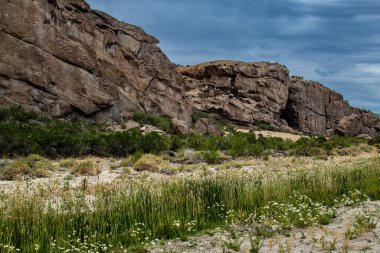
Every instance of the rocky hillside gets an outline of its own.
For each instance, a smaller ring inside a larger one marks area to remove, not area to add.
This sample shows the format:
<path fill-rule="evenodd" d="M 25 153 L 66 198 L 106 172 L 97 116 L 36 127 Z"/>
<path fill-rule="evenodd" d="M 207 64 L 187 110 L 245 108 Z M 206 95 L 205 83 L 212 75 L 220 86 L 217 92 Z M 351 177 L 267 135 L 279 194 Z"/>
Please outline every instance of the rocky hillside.
<path fill-rule="evenodd" d="M 380 132 L 380 118 L 370 112 L 350 107 L 342 96 L 318 83 L 306 81 L 298 77 L 291 78 L 286 67 L 281 65 L 261 62 L 247 63 L 228 61 L 211 62 L 187 67 L 175 67 L 157 46 L 158 40 L 144 32 L 141 28 L 121 22 L 99 11 L 91 10 L 88 4 L 81 0 L 24 0 L 14 1 L 0 0 L 0 107 L 19 105 L 26 109 L 44 113 L 51 116 L 70 119 L 77 118 L 100 122 L 114 123 L 129 117 L 135 112 L 144 112 L 170 115 L 179 129 L 184 130 L 191 126 L 190 116 L 193 108 L 208 112 L 216 113 L 234 122 L 249 124 L 258 120 L 284 127 L 290 127 L 305 132 L 318 134 L 375 135 Z"/>

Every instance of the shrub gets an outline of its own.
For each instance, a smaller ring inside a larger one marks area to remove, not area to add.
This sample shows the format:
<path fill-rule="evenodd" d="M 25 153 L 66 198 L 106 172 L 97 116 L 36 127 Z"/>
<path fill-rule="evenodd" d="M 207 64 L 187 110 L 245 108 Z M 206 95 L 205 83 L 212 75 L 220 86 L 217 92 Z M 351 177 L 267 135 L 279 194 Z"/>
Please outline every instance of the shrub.
<path fill-rule="evenodd" d="M 184 148 L 184 149 L 179 150 L 177 156 L 174 160 L 176 162 L 189 164 L 196 163 L 200 163 L 202 160 L 203 159 L 201 153 L 198 151 L 192 149 L 188 149 Z"/>
<path fill-rule="evenodd" d="M 284 130 L 271 124 L 264 121 L 254 121 L 253 124 L 254 125 L 258 127 L 262 130 L 272 131 L 277 132 L 284 132 Z"/>
<path fill-rule="evenodd" d="M 199 119 L 204 118 L 210 118 L 208 119 L 212 118 L 210 114 L 202 111 L 201 110 L 193 109 L 191 117 L 192 118 L 192 122 L 194 123 L 198 121 Z"/>
<path fill-rule="evenodd" d="M 25 159 L 25 160 L 29 166 L 29 167 L 33 168 L 42 169 L 52 170 L 52 165 L 50 160 L 39 155 L 33 154 L 29 154 Z"/>
<path fill-rule="evenodd" d="M 147 155 L 143 155 L 140 159 L 136 161 L 133 167 L 135 170 L 140 171 L 160 172 L 161 170 L 162 169 L 168 167 L 169 165 L 168 161 L 163 160 L 161 157 L 155 155 L 149 154 L 145 154 Z"/>
<path fill-rule="evenodd" d="M 8 107 L 10 108 L 5 108 L 0 110 L 0 121 L 14 121 L 26 123 L 30 120 L 46 121 L 48 117 L 43 117 L 34 112 L 29 112 L 25 111 L 19 107 Z"/>
<path fill-rule="evenodd" d="M 205 151 L 201 152 L 202 157 L 206 163 L 207 162 L 209 164 L 213 164 L 220 163 L 220 161 L 219 152 L 215 150 L 210 150 L 212 151 Z"/>
<path fill-rule="evenodd" d="M 380 144 L 380 136 L 377 136 L 375 137 L 370 140 L 369 140 L 368 144 L 374 146 L 378 144 Z"/>
<path fill-rule="evenodd" d="M 79 157 L 89 155 L 127 157 L 137 152 L 158 154 L 164 151 L 187 149 L 192 149 L 198 151 L 207 151 L 211 150 L 228 151 L 231 156 L 262 156 L 266 150 L 281 151 L 287 151 L 291 154 L 301 156 L 312 156 L 329 155 L 338 150 L 365 143 L 367 141 L 352 137 L 342 137 L 334 136 L 328 139 L 321 137 L 302 138 L 296 142 L 286 141 L 279 138 L 265 138 L 261 136 L 257 138 L 254 133 L 241 133 L 233 132 L 226 136 L 207 136 L 195 133 L 185 134 L 175 134 L 168 136 L 153 132 L 143 135 L 138 128 L 131 129 L 121 132 L 113 132 L 107 131 L 105 126 L 100 124 L 92 124 L 76 121 L 66 121 L 48 118 L 40 116 L 35 113 L 24 112 L 19 108 L 11 108 L 7 109 L 0 109 L 0 156 L 7 157 L 25 156 L 35 153 L 49 158 L 64 157 Z M 156 116 L 142 113 L 138 113 L 133 116 L 137 121 L 153 124 L 169 132 L 171 127 L 170 117 L 164 116 Z M 368 143 L 375 146 L 380 146 L 380 137 L 376 137 Z M 193 117 L 200 116 L 204 117 L 204 112 L 196 112 Z M 224 121 L 212 115 L 206 114 L 218 122 Z"/>
<path fill-rule="evenodd" d="M 235 133 L 231 135 L 230 140 L 230 146 L 229 151 L 231 156 L 235 157 L 240 156 L 259 156 L 263 154 L 264 148 L 263 143 L 258 141 L 258 139 L 256 139 L 256 135 L 253 133 Z"/>
<path fill-rule="evenodd" d="M 156 132 L 150 132 L 144 136 L 140 144 L 141 150 L 142 151 L 146 153 L 153 153 L 157 154 L 160 152 L 168 150 L 170 147 L 170 142 L 167 137 L 162 136 Z"/>
<path fill-rule="evenodd" d="M 83 161 L 76 161 L 75 166 L 71 169 L 70 173 L 76 176 L 80 175 L 85 176 L 94 176 L 100 174 L 100 170 L 98 166 L 91 161 L 90 160 L 87 160 Z"/>
<path fill-rule="evenodd" d="M 175 133 L 175 130 L 171 122 L 171 117 L 166 115 L 155 115 L 147 113 L 143 113 L 139 112 L 138 113 L 134 113 L 132 117 L 133 119 L 141 124 L 149 124 L 155 126 L 159 128 L 167 133 Z"/>
<path fill-rule="evenodd" d="M 70 159 L 66 159 L 61 161 L 60 164 L 61 167 L 69 169 L 74 167 L 76 164 L 76 160 L 71 158 Z"/>
<path fill-rule="evenodd" d="M 143 154 L 141 152 L 137 152 L 127 158 L 122 160 L 119 165 L 119 167 L 125 167 L 132 166 L 135 162 L 141 158 Z"/>
<path fill-rule="evenodd" d="M 293 155 L 310 156 L 317 155 L 321 155 L 320 144 L 324 142 L 324 141 L 325 140 L 312 137 L 302 137 L 297 141 L 295 142 L 291 151 L 292 156 Z"/>
<path fill-rule="evenodd" d="M 16 160 L 9 163 L 0 168 L 0 179 L 5 180 L 16 180 L 21 179 L 26 176 L 31 178 L 50 177 L 50 171 L 54 169 L 54 167 L 51 162 L 51 161 L 45 158 L 37 155 L 32 154 L 25 158 Z"/>
<path fill-rule="evenodd" d="M 3 180 L 13 180 L 22 179 L 20 178 L 26 175 L 30 175 L 31 173 L 31 169 L 25 161 L 17 160 L 19 161 L 15 161 L 1 168 L 0 169 L 0 179 Z"/>

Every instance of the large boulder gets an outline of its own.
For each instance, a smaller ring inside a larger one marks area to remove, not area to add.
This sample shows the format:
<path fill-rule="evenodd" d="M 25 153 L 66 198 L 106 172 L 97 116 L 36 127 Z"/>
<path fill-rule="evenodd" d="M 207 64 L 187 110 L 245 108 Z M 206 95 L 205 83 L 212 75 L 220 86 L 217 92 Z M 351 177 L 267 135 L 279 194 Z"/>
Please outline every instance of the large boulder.
<path fill-rule="evenodd" d="M 213 120 L 205 118 L 202 118 L 196 121 L 193 127 L 194 131 L 201 134 L 214 135 L 223 136 L 224 134 L 224 133 Z"/>
<path fill-rule="evenodd" d="M 282 117 L 288 122 L 289 126 L 306 133 L 311 133 L 321 135 L 328 135 L 335 134 L 355 136 L 362 134 L 373 136 L 380 132 L 375 126 L 380 123 L 380 118 L 376 115 L 368 111 L 355 108 L 350 106 L 347 101 L 343 100 L 343 96 L 335 91 L 329 89 L 318 82 L 306 81 L 301 77 L 292 77 L 289 89 L 289 96 L 286 108 L 283 112 Z"/>
<path fill-rule="evenodd" d="M 185 67 L 178 67 L 177 71 L 184 81 L 186 88 L 186 98 L 191 101 L 196 109 L 211 113 L 217 113 L 231 120 L 246 123 L 252 123 L 255 121 L 263 121 L 273 123 L 279 121 L 282 110 L 285 108 L 288 96 L 288 89 L 290 84 L 290 80 L 287 68 L 281 65 L 263 62 L 247 63 L 232 61 L 214 61 L 197 65 Z"/>
<path fill-rule="evenodd" d="M 52 116 L 70 118 L 84 118 L 99 122 L 115 122 L 131 115 L 136 111 L 167 114 L 187 124 L 190 124 L 190 107 L 185 101 L 183 84 L 177 80 L 175 67 L 156 45 L 160 41 L 145 33 L 141 28 L 121 22 L 99 11 L 91 10 L 88 4 L 81 0 L 24 0 L 14 1 L 0 0 L 0 106 L 20 105 L 26 109 L 44 113 Z"/>

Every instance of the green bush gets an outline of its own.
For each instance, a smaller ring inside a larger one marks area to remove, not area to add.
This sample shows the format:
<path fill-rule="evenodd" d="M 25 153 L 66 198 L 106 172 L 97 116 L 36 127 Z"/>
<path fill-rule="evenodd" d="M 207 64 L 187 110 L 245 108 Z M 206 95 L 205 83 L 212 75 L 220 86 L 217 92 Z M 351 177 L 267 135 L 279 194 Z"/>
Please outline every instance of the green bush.
<path fill-rule="evenodd" d="M 225 136 L 212 136 L 193 133 L 187 134 L 172 134 L 171 136 L 163 135 L 153 132 L 144 135 L 138 128 L 131 129 L 121 132 L 113 132 L 107 131 L 105 126 L 100 124 L 93 124 L 77 121 L 64 121 L 40 116 L 35 113 L 24 112 L 19 108 L 0 109 L 0 155 L 4 157 L 26 156 L 30 154 L 38 154 L 48 158 L 65 157 L 81 157 L 86 155 L 127 157 L 137 152 L 144 153 L 158 153 L 169 150 L 192 149 L 198 151 L 207 151 L 211 150 L 228 151 L 230 156 L 262 156 L 267 150 L 282 151 L 289 151 L 292 155 L 311 156 L 317 156 L 331 154 L 337 149 L 346 149 L 359 144 L 366 144 L 365 140 L 353 137 L 342 137 L 334 136 L 328 139 L 321 137 L 308 137 L 302 138 L 296 142 L 287 141 L 280 138 L 265 138 L 261 136 L 257 137 L 254 133 L 241 133 L 233 131 Z M 165 116 L 155 116 L 138 112 L 134 117 L 138 121 L 152 124 L 170 132 L 171 128 L 170 118 Z M 369 145 L 380 145 L 380 136 L 369 141 Z"/>
<path fill-rule="evenodd" d="M 161 157 L 155 155 L 147 154 L 145 155 L 144 155 L 138 160 L 137 160 L 133 166 L 134 169 L 138 171 L 143 171 L 158 172 L 165 168 L 169 166 L 169 165 L 168 161 L 163 160 Z"/>
<path fill-rule="evenodd" d="M 30 119 L 31 120 L 34 120 L 44 122 L 48 120 L 48 118 L 46 117 L 41 116 L 34 112 L 28 112 L 23 110 L 19 107 L 8 107 L 10 108 L 5 108 L 0 110 L 0 121 L 4 122 L 5 121 L 14 121 L 24 123 L 28 123 Z"/>
<path fill-rule="evenodd" d="M 272 131 L 277 132 L 284 132 L 284 130 L 280 128 L 266 122 L 262 121 L 254 121 L 253 124 L 254 125 L 258 127 L 262 130 Z"/>
<path fill-rule="evenodd" d="M 210 118 L 208 119 L 212 118 L 210 114 L 202 111 L 201 110 L 193 109 L 191 117 L 193 122 L 194 123 L 198 121 L 199 119 L 204 118 Z"/>
<path fill-rule="evenodd" d="M 91 161 L 90 160 L 86 160 L 84 161 L 76 161 L 74 167 L 73 166 L 70 172 L 70 173 L 77 176 L 81 175 L 84 176 L 94 176 L 99 174 L 100 172 L 100 170 L 98 166 Z"/>
<path fill-rule="evenodd" d="M 211 164 L 215 164 L 220 162 L 219 155 L 218 151 L 214 150 L 209 150 L 211 151 L 205 151 L 201 152 L 202 157 L 206 163 Z"/>
<path fill-rule="evenodd" d="M 50 160 L 35 154 L 31 154 L 25 158 L 18 159 L 10 162 L 0 167 L 0 180 L 16 180 L 21 179 L 24 177 L 38 178 L 45 177 L 49 177 L 51 171 L 55 169 Z"/>
<path fill-rule="evenodd" d="M 368 144 L 374 146 L 377 144 L 380 144 L 380 136 L 377 136 L 375 137 L 370 140 L 369 140 Z"/>
<path fill-rule="evenodd" d="M 155 126 L 159 128 L 167 133 L 175 133 L 175 130 L 171 122 L 171 117 L 170 117 L 166 115 L 155 115 L 147 113 L 143 113 L 137 112 L 139 113 L 134 113 L 132 119 L 140 123 L 141 124 L 147 124 Z"/>

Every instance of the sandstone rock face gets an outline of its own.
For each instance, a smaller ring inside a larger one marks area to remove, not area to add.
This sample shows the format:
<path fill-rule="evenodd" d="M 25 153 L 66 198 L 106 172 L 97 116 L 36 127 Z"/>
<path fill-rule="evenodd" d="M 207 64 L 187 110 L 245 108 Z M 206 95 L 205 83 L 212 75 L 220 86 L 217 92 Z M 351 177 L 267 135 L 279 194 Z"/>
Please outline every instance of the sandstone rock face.
<path fill-rule="evenodd" d="M 52 116 L 70 118 L 85 118 L 99 122 L 113 122 L 129 116 L 136 111 L 167 114 L 187 124 L 190 122 L 190 107 L 185 101 L 183 83 L 178 81 L 174 66 L 156 45 L 158 40 L 146 34 L 142 29 L 119 21 L 99 11 L 93 11 L 83 0 L 22 0 L 14 1 L 0 0 L 0 107 L 12 105 L 20 105 L 26 109 L 44 113 Z"/>
<path fill-rule="evenodd" d="M 192 66 L 176 68 L 186 87 L 186 98 L 191 101 L 196 109 L 221 115 L 228 119 L 245 123 L 252 123 L 256 121 L 262 121 L 285 128 L 291 127 L 301 132 L 327 136 L 335 134 L 355 136 L 364 134 L 371 136 L 380 134 L 380 117 L 368 111 L 351 107 L 341 94 L 331 90 L 319 83 L 310 81 L 305 81 L 300 77 L 289 77 L 287 69 L 281 65 L 261 62 L 255 63 L 246 63 L 231 61 L 215 61 Z M 201 128 L 202 124 L 196 127 Z"/>
<path fill-rule="evenodd" d="M 373 136 L 380 132 L 376 129 L 376 125 L 380 123 L 380 118 L 374 114 L 370 112 L 351 107 L 346 100 L 344 101 L 342 95 L 316 82 L 306 81 L 299 77 L 292 77 L 289 89 L 289 96 L 286 108 L 281 116 L 288 121 L 288 125 L 303 132 L 310 133 L 328 135 L 334 134 L 349 135 L 356 135 L 365 134 Z"/>
<path fill-rule="evenodd" d="M 186 98 L 190 100 L 195 108 L 206 112 L 217 113 L 231 120 L 247 123 L 251 123 L 255 121 L 276 122 L 280 120 L 281 111 L 285 108 L 288 95 L 288 89 L 290 84 L 290 80 L 287 69 L 281 65 L 262 62 L 252 63 L 247 63 L 232 61 L 214 61 L 193 66 L 177 68 L 177 72 L 181 75 L 184 80 L 186 87 Z"/>
<path fill-rule="evenodd" d="M 368 111 L 350 107 L 341 95 L 315 82 L 305 81 L 301 78 L 290 78 L 286 67 L 276 64 L 261 62 L 247 63 L 232 61 L 214 61 L 193 66 L 176 68 L 156 45 L 159 41 L 139 28 L 119 21 L 102 12 L 91 10 L 87 3 L 82 0 L 0 0 L 0 107 L 19 105 L 26 109 L 44 113 L 51 116 L 70 119 L 77 118 L 100 122 L 118 122 L 136 112 L 147 112 L 172 116 L 173 125 L 181 132 L 191 131 L 191 112 L 192 108 L 212 113 L 216 113 L 230 120 L 247 124 L 262 121 L 285 128 L 289 126 L 302 132 L 327 135 L 333 134 L 374 136 L 380 133 L 380 117 Z M 204 119 L 196 123 L 195 128 L 206 133 L 214 132 L 212 123 Z"/>
<path fill-rule="evenodd" d="M 213 135 L 217 135 L 221 136 L 225 133 L 221 130 L 219 128 L 215 123 L 215 122 L 209 119 L 205 118 L 201 118 L 196 122 L 195 123 L 193 127 L 195 132 L 203 134 Z"/>

